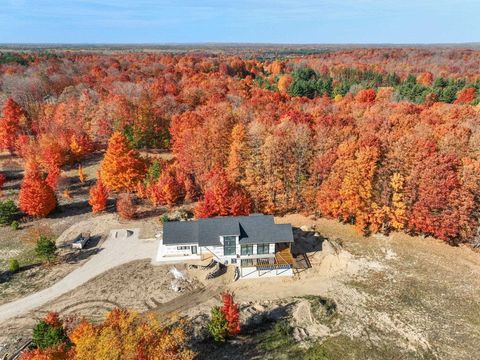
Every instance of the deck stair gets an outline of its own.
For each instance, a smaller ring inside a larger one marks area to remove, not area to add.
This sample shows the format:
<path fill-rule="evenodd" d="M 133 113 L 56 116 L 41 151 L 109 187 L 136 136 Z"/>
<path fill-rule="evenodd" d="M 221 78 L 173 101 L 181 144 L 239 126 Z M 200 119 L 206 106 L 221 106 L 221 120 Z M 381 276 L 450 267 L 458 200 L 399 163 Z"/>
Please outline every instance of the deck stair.
<path fill-rule="evenodd" d="M 289 247 L 285 247 L 284 249 L 280 250 L 275 253 L 275 263 L 281 265 L 293 265 L 294 263 L 294 259 L 292 255 Z"/>
<path fill-rule="evenodd" d="M 206 278 L 207 280 L 215 278 L 225 273 L 227 269 L 225 265 L 222 264 L 215 261 L 216 265 L 213 270 L 209 273 L 207 274 Z"/>

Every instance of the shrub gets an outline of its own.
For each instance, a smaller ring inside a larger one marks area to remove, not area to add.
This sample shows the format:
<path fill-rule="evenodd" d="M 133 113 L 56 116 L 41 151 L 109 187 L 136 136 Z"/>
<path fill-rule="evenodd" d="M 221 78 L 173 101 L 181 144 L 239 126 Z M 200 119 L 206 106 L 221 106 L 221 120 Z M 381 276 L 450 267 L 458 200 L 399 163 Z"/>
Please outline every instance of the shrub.
<path fill-rule="evenodd" d="M 169 218 L 167 214 L 164 214 L 160 216 L 160 221 L 161 223 L 165 223 L 169 221 Z"/>
<path fill-rule="evenodd" d="M 6 225 L 10 224 L 13 220 L 18 211 L 16 206 L 13 200 L 8 200 L 4 201 L 0 201 L 0 225 Z"/>
<path fill-rule="evenodd" d="M 38 257 L 42 258 L 44 261 L 51 262 L 55 257 L 56 248 L 55 241 L 51 238 L 48 237 L 44 235 L 41 235 L 38 239 L 36 244 L 35 251 Z"/>
<path fill-rule="evenodd" d="M 15 220 L 13 221 L 12 221 L 10 225 L 13 231 L 14 229 L 14 231 L 18 230 L 19 226 L 19 222 Z"/>
<path fill-rule="evenodd" d="M 132 194 L 126 193 L 121 193 L 118 198 L 116 208 L 117 206 L 117 211 L 120 217 L 127 220 L 132 219 L 135 217 L 136 211 L 136 206 L 134 202 L 134 198 Z"/>
<path fill-rule="evenodd" d="M 216 342 L 224 342 L 228 334 L 228 322 L 224 314 L 219 307 L 214 307 L 211 311 L 211 318 L 207 325 L 208 330 L 211 335 Z"/>
<path fill-rule="evenodd" d="M 10 273 L 14 274 L 14 273 L 18 272 L 19 268 L 19 263 L 17 259 L 12 259 L 14 258 L 10 259 L 9 260 L 9 269 Z"/>

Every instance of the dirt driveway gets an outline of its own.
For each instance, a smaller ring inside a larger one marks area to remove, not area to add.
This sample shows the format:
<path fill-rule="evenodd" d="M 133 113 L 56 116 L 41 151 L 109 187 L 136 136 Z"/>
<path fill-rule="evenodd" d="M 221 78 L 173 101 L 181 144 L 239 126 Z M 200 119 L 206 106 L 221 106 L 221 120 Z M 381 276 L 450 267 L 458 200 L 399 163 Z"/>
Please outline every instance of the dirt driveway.
<path fill-rule="evenodd" d="M 123 229 L 115 230 L 111 230 L 109 236 L 100 247 L 99 252 L 84 264 L 70 273 L 61 280 L 50 287 L 9 303 L 0 306 L 0 323 L 13 317 L 21 315 L 42 305 L 74 289 L 106 271 L 123 264 L 136 260 L 151 258 L 155 256 L 157 249 L 157 239 L 139 239 L 139 228 L 129 230 Z"/>

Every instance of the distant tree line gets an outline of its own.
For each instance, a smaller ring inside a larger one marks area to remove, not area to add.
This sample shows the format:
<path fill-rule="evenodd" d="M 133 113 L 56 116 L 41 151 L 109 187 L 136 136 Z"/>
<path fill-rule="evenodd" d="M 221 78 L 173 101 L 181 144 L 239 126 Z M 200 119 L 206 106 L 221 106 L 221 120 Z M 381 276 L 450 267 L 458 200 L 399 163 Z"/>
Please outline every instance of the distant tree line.
<path fill-rule="evenodd" d="M 308 67 L 300 67 L 291 72 L 292 81 L 288 89 L 289 95 L 312 98 L 324 96 L 333 97 L 338 95 L 343 96 L 350 92 L 355 93 L 362 89 L 377 89 L 381 87 L 394 87 L 396 100 L 405 100 L 419 104 L 429 100 L 448 103 L 454 103 L 463 89 L 471 89 L 475 96 L 470 102 L 475 105 L 480 102 L 478 95 L 480 88 L 480 79 L 473 83 L 462 79 L 452 79 L 440 77 L 435 79 L 427 73 L 421 74 L 417 77 L 412 74 L 402 81 L 396 73 L 383 74 L 370 69 L 366 70 L 351 68 L 345 68 L 333 75 L 329 74 L 321 74 Z M 270 90 L 271 86 L 261 86 Z M 258 83 L 263 85 L 262 81 Z"/>

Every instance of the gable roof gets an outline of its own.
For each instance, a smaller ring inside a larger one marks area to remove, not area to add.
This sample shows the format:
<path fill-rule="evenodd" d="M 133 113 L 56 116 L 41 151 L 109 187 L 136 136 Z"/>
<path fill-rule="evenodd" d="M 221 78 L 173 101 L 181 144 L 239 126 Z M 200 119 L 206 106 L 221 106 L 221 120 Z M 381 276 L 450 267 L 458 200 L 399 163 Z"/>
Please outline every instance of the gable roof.
<path fill-rule="evenodd" d="M 197 244 L 200 246 L 221 246 L 220 236 L 224 236 L 231 235 L 240 237 L 240 244 L 278 243 L 293 242 L 293 234 L 291 224 L 275 224 L 273 216 L 269 215 L 254 214 L 249 216 L 223 217 L 206 218 L 192 221 L 168 222 L 164 224 L 163 235 L 163 242 L 165 245 L 188 244 Z"/>

